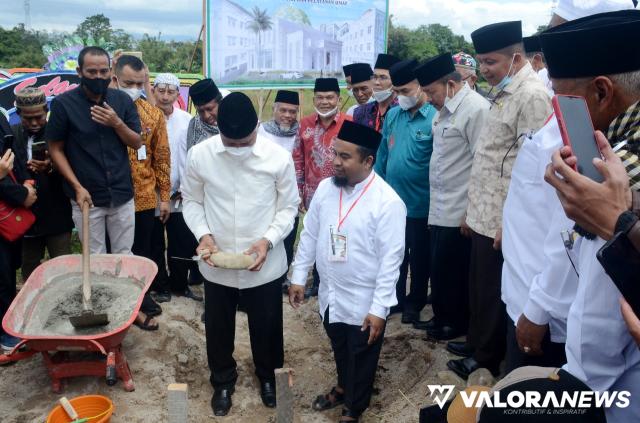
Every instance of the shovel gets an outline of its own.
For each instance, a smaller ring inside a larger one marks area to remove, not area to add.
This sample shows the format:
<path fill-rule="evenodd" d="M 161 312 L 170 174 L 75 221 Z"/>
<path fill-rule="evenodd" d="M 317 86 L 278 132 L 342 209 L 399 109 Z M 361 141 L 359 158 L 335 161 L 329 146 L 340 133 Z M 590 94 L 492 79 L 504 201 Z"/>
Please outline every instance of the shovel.
<path fill-rule="evenodd" d="M 79 315 L 70 317 L 71 324 L 77 329 L 90 327 L 103 326 L 109 323 L 107 314 L 95 314 L 91 307 L 91 293 L 90 270 L 89 235 L 89 203 L 85 201 L 82 205 L 83 231 L 82 235 L 83 269 L 82 280 L 83 312 Z"/>

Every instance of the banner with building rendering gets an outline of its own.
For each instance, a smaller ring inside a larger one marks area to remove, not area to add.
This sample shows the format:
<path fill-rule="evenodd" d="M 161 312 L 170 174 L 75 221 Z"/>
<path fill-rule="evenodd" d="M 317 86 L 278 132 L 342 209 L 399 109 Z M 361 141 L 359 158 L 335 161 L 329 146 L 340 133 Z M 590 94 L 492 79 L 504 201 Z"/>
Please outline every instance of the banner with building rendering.
<path fill-rule="evenodd" d="M 373 65 L 378 54 L 386 51 L 388 0 L 205 0 L 205 74 L 214 79 L 219 86 L 230 88 L 247 88 L 306 87 L 311 86 L 316 77 L 342 77 L 342 65 L 363 61 Z"/>

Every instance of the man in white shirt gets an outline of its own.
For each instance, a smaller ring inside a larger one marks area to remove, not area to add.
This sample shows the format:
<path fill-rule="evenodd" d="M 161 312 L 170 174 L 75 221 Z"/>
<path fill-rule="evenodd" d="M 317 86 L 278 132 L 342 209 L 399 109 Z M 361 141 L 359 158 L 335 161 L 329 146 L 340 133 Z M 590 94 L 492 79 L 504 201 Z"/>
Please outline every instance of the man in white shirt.
<path fill-rule="evenodd" d="M 187 151 L 187 130 L 192 117 L 189 113 L 175 106 L 179 93 L 180 81 L 175 75 L 168 73 L 157 74 L 154 81 L 153 92 L 157 107 L 161 109 L 165 117 L 171 153 L 171 203 L 170 216 L 165 225 L 157 220 L 154 229 L 154 258 L 162 270 L 165 262 L 164 233 L 166 225 L 168 266 L 169 270 L 168 283 L 158 287 L 158 291 L 155 297 L 158 302 L 170 301 L 171 297 L 171 291 L 184 292 L 188 289 L 188 278 L 189 272 L 197 274 L 194 278 L 199 280 L 202 278 L 196 264 L 181 260 L 172 259 L 172 257 L 191 258 L 198 243 L 184 221 L 182 213 L 182 202 L 180 186 L 181 182 L 184 178 L 184 174 Z"/>
<path fill-rule="evenodd" d="M 465 334 L 468 321 L 468 284 L 471 241 L 470 234 L 463 224 L 467 203 L 469 179 L 476 143 L 490 107 L 489 102 L 463 82 L 460 74 L 455 68 L 451 53 L 444 53 L 430 59 L 415 69 L 415 73 L 423 92 L 430 98 L 430 102 L 438 111 L 433 122 L 433 152 L 430 160 L 429 173 L 430 198 L 429 213 L 429 225 L 431 249 L 430 278 L 434 318 L 427 322 L 415 322 L 414 327 L 427 330 L 429 336 L 438 340 L 450 340 Z"/>
<path fill-rule="evenodd" d="M 312 405 L 317 412 L 345 404 L 340 422 L 356 421 L 369 405 L 387 318 L 391 307 L 397 304 L 395 289 L 404 255 L 406 207 L 400 198 L 387 183 L 372 170 L 381 135 L 374 129 L 345 120 L 335 142 L 334 176 L 323 180 L 318 187 L 304 220 L 304 226 L 293 267 L 292 285 L 289 291 L 290 304 L 296 309 L 304 299 L 304 287 L 308 273 L 315 260 L 321 281 L 319 293 L 319 306 L 325 329 L 331 341 L 337 368 L 337 384 L 328 394 L 319 396 Z"/>
<path fill-rule="evenodd" d="M 268 407 L 276 406 L 274 370 L 283 366 L 283 345 L 281 278 L 287 266 L 283 240 L 291 230 L 299 202 L 293 160 L 285 150 L 257 134 L 257 116 L 250 99 L 244 94 L 235 91 L 223 99 L 218 109 L 219 134 L 192 147 L 188 152 L 185 177 L 182 182 L 183 212 L 186 223 L 199 242 L 196 252 L 202 259 L 198 265 L 205 279 L 205 322 L 208 361 L 214 393 L 211 403 L 215 416 L 226 416 L 232 404 L 231 398 L 238 375 L 236 363 L 233 358 L 236 310 L 240 296 L 246 310 L 256 375 L 260 381 L 262 402 Z M 218 252 L 253 255 L 254 263 L 242 270 L 214 267 L 211 255 Z"/>
<path fill-rule="evenodd" d="M 273 119 L 269 121 L 261 123 L 258 130 L 258 134 L 268 139 L 282 147 L 291 154 L 293 150 L 295 139 L 299 129 L 299 124 L 297 120 L 299 109 L 299 96 L 297 92 L 293 91 L 279 90 L 276 95 L 273 106 Z M 299 219 L 296 215 L 292 231 L 291 231 L 284 241 L 284 245 L 287 257 L 287 266 L 290 266 L 293 259 L 293 250 L 296 237 Z M 289 284 L 287 278 L 283 278 L 283 289 L 286 294 Z"/>

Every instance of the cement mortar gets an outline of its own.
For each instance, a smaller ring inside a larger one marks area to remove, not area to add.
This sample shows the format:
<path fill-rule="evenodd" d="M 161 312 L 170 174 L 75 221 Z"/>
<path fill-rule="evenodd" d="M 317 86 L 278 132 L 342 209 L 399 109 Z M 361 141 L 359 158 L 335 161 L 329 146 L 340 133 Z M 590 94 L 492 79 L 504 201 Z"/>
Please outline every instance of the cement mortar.
<path fill-rule="evenodd" d="M 106 313 L 109 319 L 109 325 L 79 329 L 73 328 L 68 317 L 80 315 L 83 311 L 82 298 L 82 273 L 71 273 L 57 277 L 50 281 L 34 300 L 35 302 L 32 314 L 20 331 L 26 335 L 37 336 L 61 336 L 94 335 L 109 332 L 123 326 L 131 316 L 136 303 L 142 292 L 143 283 L 131 278 L 121 278 L 105 275 L 90 274 L 92 288 L 91 305 L 93 312 L 97 314 Z"/>

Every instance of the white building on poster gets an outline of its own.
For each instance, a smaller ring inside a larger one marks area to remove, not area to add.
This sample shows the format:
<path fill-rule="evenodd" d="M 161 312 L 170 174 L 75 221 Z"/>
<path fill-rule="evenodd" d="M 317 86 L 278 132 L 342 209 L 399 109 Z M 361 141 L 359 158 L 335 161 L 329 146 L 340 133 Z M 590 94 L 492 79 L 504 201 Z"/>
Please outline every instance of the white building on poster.
<path fill-rule="evenodd" d="M 254 73 L 257 78 L 276 79 L 301 79 L 304 73 L 316 75 L 332 76 L 340 73 L 343 64 L 358 62 L 374 63 L 378 53 L 384 52 L 384 36 L 385 14 L 377 9 L 370 9 L 364 12 L 360 19 L 339 24 L 322 24 L 317 29 L 299 19 L 294 21 L 281 17 L 271 16 L 272 28 L 261 33 L 260 37 L 250 29 L 252 15 L 249 11 L 230 0 L 218 0 L 211 14 L 210 31 L 214 34 L 210 48 L 212 69 L 208 70 L 213 79 L 223 84 L 237 79 L 249 73 Z"/>
<path fill-rule="evenodd" d="M 345 22 L 340 28 L 337 38 L 342 42 L 342 56 L 344 64 L 359 63 L 368 63 L 373 66 L 376 60 L 377 56 L 385 51 L 385 37 L 386 17 L 384 13 L 378 9 L 372 8 L 364 12 L 362 16 L 358 20 Z"/>

